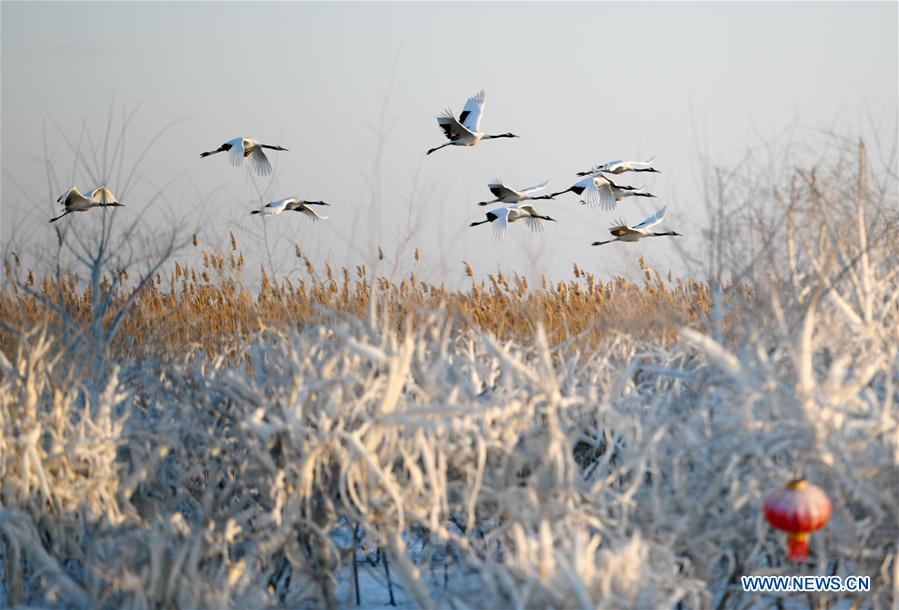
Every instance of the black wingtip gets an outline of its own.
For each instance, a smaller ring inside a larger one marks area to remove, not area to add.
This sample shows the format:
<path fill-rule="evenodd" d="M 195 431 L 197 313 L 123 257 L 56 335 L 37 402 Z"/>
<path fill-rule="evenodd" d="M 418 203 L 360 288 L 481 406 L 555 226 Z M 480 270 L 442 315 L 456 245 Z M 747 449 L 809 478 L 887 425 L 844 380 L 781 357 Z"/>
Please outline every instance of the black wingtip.
<path fill-rule="evenodd" d="M 253 214 L 259 214 L 262 212 L 259 210 L 255 210 L 250 212 L 251 216 Z"/>

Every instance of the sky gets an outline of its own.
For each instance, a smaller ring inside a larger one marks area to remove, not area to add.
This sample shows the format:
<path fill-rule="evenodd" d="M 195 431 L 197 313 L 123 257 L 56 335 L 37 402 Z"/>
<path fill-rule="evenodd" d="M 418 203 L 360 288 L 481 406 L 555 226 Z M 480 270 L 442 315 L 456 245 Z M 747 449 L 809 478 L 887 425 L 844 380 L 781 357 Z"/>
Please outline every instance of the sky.
<path fill-rule="evenodd" d="M 4 252 L 14 248 L 40 269 L 57 240 L 54 228 L 88 234 L 101 223 L 101 210 L 71 215 L 52 226 L 46 221 L 60 212 L 53 200 L 73 183 L 84 191 L 104 181 L 126 206 L 113 212 L 125 222 L 139 221 L 143 240 L 160 242 L 173 231 L 198 234 L 203 247 L 227 249 L 231 232 L 255 270 L 261 264 L 283 278 L 298 274 L 295 243 L 318 265 L 372 265 L 379 244 L 387 256 L 379 271 L 386 275 L 412 269 L 414 249 L 422 250 L 417 276 L 455 286 L 464 280 L 463 259 L 481 276 L 499 269 L 532 277 L 571 278 L 572 263 L 603 278 L 633 272 L 641 255 L 662 272 L 695 273 L 675 248 L 701 249 L 705 215 L 701 178 L 710 165 L 733 166 L 750 147 L 775 139 L 787 129 L 837 129 L 849 136 L 895 134 L 897 122 L 897 56 L 899 12 L 897 2 L 656 2 L 500 3 L 28 2 L 0 2 L 2 36 L 0 230 Z M 485 185 L 496 177 L 519 188 L 549 180 L 548 191 L 561 191 L 577 181 L 575 173 L 609 159 L 643 159 L 653 156 L 662 174 L 624 174 L 621 181 L 647 187 L 658 199 L 627 199 L 613 212 L 585 208 L 571 192 L 537 207 L 557 220 L 536 236 L 522 223 L 511 224 L 505 240 L 496 243 L 488 226 L 468 227 L 486 211 L 475 203 L 492 198 Z M 513 132 L 521 138 L 486 141 L 473 148 L 447 147 L 427 157 L 424 151 L 445 142 L 434 118 L 448 106 L 459 113 L 468 96 L 486 90 L 483 132 Z M 240 135 L 290 149 L 270 154 L 275 176 L 264 180 L 229 165 L 224 154 L 202 159 L 198 155 Z M 75 147 L 87 157 L 91 140 L 99 152 L 111 111 L 116 134 L 124 113 L 134 113 L 127 127 L 122 167 L 136 170 L 132 182 L 109 161 L 96 177 L 75 163 Z M 660 229 L 677 230 L 685 236 L 591 248 L 617 217 L 635 224 L 663 205 L 670 210 Z M 315 223 L 297 213 L 265 219 L 248 214 L 262 203 L 289 196 L 329 202 L 326 221 Z"/>

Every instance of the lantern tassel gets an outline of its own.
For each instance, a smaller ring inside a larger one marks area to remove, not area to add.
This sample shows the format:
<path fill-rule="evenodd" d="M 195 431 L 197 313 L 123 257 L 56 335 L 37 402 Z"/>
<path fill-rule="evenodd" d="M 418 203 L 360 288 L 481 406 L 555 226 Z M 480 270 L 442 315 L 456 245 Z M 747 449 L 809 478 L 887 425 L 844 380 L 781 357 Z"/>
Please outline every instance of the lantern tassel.
<path fill-rule="evenodd" d="M 809 533 L 788 534 L 788 549 L 787 554 L 789 559 L 794 562 L 800 562 L 809 558 L 809 547 L 808 543 L 809 537 Z"/>

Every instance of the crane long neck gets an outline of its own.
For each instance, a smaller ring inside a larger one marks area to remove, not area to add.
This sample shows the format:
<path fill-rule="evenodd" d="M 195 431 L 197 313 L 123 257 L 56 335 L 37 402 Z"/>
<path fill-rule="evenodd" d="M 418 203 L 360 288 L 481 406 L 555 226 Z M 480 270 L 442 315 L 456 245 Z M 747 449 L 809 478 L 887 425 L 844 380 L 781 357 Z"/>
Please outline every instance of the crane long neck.
<path fill-rule="evenodd" d="M 223 146 L 213 151 L 204 152 L 200 154 L 201 158 L 216 154 L 222 152 L 226 150 L 231 147 L 226 148 L 223 144 Z"/>
<path fill-rule="evenodd" d="M 486 135 L 481 139 L 510 138 L 519 137 L 511 133 L 503 133 L 505 134 Z"/>
<path fill-rule="evenodd" d="M 593 246 L 597 246 L 607 244 L 618 240 L 617 238 L 609 240 L 592 242 L 594 243 L 590 244 Z"/>

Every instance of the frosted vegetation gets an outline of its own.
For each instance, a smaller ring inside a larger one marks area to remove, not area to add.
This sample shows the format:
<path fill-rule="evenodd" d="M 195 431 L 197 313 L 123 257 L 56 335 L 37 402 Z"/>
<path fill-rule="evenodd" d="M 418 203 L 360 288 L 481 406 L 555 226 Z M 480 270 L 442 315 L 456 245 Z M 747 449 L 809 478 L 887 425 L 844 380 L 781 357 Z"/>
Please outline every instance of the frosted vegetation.
<path fill-rule="evenodd" d="M 57 303 L 55 321 L 20 330 L 0 363 L 0 604 L 81 608 L 344 607 L 360 601 L 364 606 L 385 605 L 390 595 L 418 607 L 768 608 L 780 598 L 805 606 L 893 608 L 897 598 L 897 462 L 899 458 L 899 233 L 895 170 L 869 170 L 862 147 L 829 143 L 833 154 L 817 168 L 762 176 L 747 169 L 711 178 L 709 199 L 717 209 L 709 235 L 710 314 L 662 341 L 609 332 L 596 344 L 548 340 L 539 320 L 528 339 L 510 340 L 437 311 L 415 312 L 415 325 L 371 299 L 365 317 L 322 311 L 327 323 L 272 327 L 251 335 L 228 359 L 185 348 L 169 360 L 118 354 L 97 268 L 89 318 L 66 316 L 66 303 Z M 812 537 L 812 560 L 798 567 L 786 561 L 784 536 L 764 523 L 761 507 L 765 492 L 801 474 L 824 489 L 834 504 L 832 523 Z M 742 574 L 870 575 L 871 594 L 745 595 L 739 587 Z"/>

